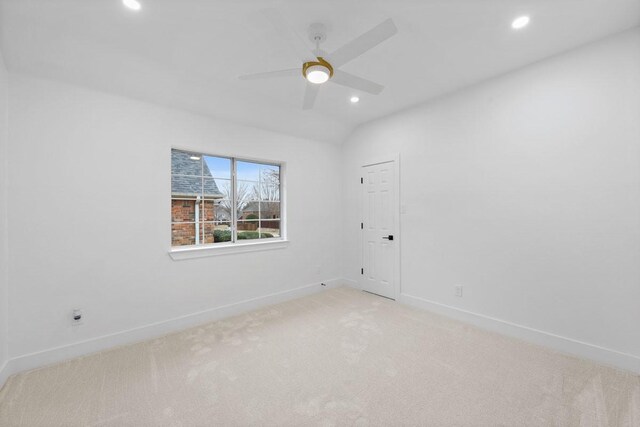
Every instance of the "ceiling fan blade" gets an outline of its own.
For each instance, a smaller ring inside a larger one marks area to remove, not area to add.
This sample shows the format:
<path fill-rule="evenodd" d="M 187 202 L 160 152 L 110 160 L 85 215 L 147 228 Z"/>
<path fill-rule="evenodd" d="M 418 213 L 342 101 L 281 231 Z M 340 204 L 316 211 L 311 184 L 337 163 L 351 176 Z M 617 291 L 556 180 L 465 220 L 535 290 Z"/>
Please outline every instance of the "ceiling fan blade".
<path fill-rule="evenodd" d="M 285 20 L 279 11 L 275 9 L 266 9 L 262 11 L 266 17 L 271 23 L 280 36 L 288 43 L 290 48 L 297 58 L 303 62 L 318 61 L 312 50 L 305 41 Z"/>
<path fill-rule="evenodd" d="M 308 110 L 312 108 L 315 102 L 320 85 L 307 82 L 303 102 L 303 110 Z"/>
<path fill-rule="evenodd" d="M 289 69 L 273 71 L 256 73 L 238 76 L 240 80 L 249 80 L 271 78 L 284 77 L 297 76 L 301 75 L 301 68 L 296 68 L 292 69 Z"/>
<path fill-rule="evenodd" d="M 345 72 L 340 70 L 335 70 L 333 77 L 329 81 L 337 84 L 355 89 L 372 94 L 377 95 L 381 93 L 384 88 L 385 87 L 374 82 L 368 80 Z"/>
<path fill-rule="evenodd" d="M 391 18 L 386 20 L 330 54 L 327 59 L 332 65 L 335 68 L 339 67 L 361 55 L 389 38 L 396 34 L 398 30 Z"/>

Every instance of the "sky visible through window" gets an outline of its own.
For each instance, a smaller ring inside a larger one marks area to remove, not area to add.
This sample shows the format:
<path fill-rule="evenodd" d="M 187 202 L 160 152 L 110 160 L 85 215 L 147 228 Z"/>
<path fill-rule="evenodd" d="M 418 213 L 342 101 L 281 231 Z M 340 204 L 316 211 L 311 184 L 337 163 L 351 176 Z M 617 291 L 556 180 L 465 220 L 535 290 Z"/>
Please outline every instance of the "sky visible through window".
<path fill-rule="evenodd" d="M 280 170 L 278 166 L 254 163 L 242 161 L 238 161 L 236 164 L 237 172 L 237 179 L 240 181 L 252 181 L 256 182 L 260 181 L 260 174 L 270 171 L 276 173 Z M 216 183 L 219 187 L 224 184 L 219 179 L 231 179 L 231 160 L 226 158 L 206 156 L 204 156 L 204 160 L 209 168 L 211 175 L 216 178 Z"/>
<path fill-rule="evenodd" d="M 214 178 L 221 178 L 230 179 L 231 175 L 231 160 L 229 159 L 217 157 L 204 156 L 204 159 L 211 173 Z"/>

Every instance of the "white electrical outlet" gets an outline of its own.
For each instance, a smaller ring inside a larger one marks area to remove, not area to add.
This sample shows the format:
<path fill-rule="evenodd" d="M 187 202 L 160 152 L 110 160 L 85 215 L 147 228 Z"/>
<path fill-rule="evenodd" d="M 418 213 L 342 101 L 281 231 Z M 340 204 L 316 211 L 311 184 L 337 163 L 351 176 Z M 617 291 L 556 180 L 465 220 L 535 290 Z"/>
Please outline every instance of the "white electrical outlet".
<path fill-rule="evenodd" d="M 463 295 L 463 286 L 461 285 L 456 285 L 454 289 L 455 289 L 455 296 L 458 297 L 462 297 Z"/>

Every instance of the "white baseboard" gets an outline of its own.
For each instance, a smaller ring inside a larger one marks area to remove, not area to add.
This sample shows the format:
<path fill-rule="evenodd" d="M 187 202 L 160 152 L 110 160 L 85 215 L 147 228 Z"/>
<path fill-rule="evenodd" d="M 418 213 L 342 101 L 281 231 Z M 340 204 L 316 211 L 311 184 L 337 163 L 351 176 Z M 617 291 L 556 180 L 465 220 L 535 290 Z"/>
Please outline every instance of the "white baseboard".
<path fill-rule="evenodd" d="M 167 320 L 127 330 L 37 352 L 14 357 L 5 363 L 0 370 L 0 389 L 9 376 L 25 371 L 61 362 L 73 358 L 87 355 L 118 346 L 130 344 L 151 339 L 232 316 L 241 314 L 270 305 L 313 294 L 323 290 L 346 285 L 345 281 L 341 279 L 332 279 L 321 282 L 325 284 L 325 287 L 319 283 L 254 298 L 223 306 L 213 308 Z"/>
<path fill-rule="evenodd" d="M 406 294 L 401 294 L 399 301 L 405 304 L 426 310 L 465 322 L 484 329 L 499 333 L 553 349 L 560 352 L 587 359 L 613 367 L 630 371 L 640 374 L 640 357 L 569 338 L 491 317 Z"/>

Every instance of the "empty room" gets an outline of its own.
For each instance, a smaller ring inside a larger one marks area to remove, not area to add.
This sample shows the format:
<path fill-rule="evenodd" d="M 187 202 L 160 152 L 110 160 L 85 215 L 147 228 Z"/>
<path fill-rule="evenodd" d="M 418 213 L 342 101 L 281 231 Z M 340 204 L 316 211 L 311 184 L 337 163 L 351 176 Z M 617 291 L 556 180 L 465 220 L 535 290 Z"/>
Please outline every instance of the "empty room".
<path fill-rule="evenodd" d="M 151 426 L 521 426 L 640 427 L 640 0 L 97 0 L 0 0 L 0 427 Z"/>

